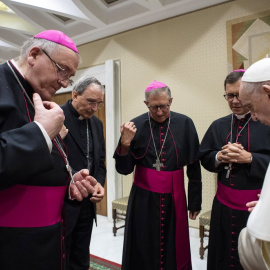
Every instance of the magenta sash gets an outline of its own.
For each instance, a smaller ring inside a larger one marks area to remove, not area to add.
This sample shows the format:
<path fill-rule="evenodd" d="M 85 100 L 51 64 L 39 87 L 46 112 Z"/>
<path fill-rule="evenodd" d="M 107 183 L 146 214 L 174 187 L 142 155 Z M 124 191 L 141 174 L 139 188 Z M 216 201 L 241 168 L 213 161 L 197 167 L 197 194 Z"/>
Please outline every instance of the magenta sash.
<path fill-rule="evenodd" d="M 55 187 L 51 186 L 35 186 L 17 185 L 1 191 L 0 192 L 0 227 L 41 227 L 55 224 L 60 221 L 64 198 L 67 186 L 59 186 Z"/>
<path fill-rule="evenodd" d="M 224 185 L 219 181 L 218 182 L 218 186 L 216 194 L 216 198 L 223 204 L 233 209 L 241 210 L 244 211 L 248 211 L 248 209 L 246 205 L 247 202 L 258 200 L 258 196 L 257 195 L 261 193 L 261 189 L 251 190 L 239 190 L 233 189 Z"/>
<path fill-rule="evenodd" d="M 186 198 L 184 186 L 184 174 L 182 169 L 175 171 L 158 171 L 140 166 L 136 166 L 135 176 L 134 180 L 134 184 L 142 188 L 153 192 L 160 193 L 171 193 L 173 198 L 175 213 L 175 218 L 176 222 L 175 227 L 175 234 L 176 256 L 177 270 L 184 269 L 185 266 L 191 264 L 190 248 L 189 239 L 189 232 L 187 214 Z"/>

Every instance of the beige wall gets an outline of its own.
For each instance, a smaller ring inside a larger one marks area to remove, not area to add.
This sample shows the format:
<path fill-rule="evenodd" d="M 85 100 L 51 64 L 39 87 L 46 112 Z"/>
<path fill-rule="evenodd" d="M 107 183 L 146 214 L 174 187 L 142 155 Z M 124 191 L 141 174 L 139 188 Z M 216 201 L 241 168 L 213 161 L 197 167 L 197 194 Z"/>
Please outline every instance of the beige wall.
<path fill-rule="evenodd" d="M 144 96 L 144 90 L 149 83 L 154 80 L 159 80 L 168 84 L 172 91 L 173 101 L 172 110 L 185 114 L 192 118 L 197 129 L 200 140 L 213 120 L 226 115 L 230 112 L 223 97 L 223 82 L 228 72 L 227 55 L 227 44 L 226 21 L 270 9 L 270 0 L 237 0 L 232 2 L 185 15 L 150 25 L 110 37 L 105 39 L 80 46 L 79 50 L 83 60 L 81 68 L 89 67 L 101 64 L 110 59 L 119 60 L 121 64 L 121 99 L 122 121 L 127 121 L 147 110 L 143 102 Z M 211 209 L 212 200 L 215 192 L 215 176 L 203 170 L 203 197 L 202 212 Z M 132 180 L 130 176 L 123 178 L 123 195 L 128 196 Z M 198 226 L 198 221 L 190 222 L 190 226 Z"/>

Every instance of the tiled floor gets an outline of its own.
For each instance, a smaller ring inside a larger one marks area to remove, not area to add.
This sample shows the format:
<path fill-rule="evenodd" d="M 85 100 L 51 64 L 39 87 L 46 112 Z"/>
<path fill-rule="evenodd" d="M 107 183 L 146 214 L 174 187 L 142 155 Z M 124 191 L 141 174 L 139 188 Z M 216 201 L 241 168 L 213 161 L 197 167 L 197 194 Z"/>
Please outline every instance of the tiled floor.
<path fill-rule="evenodd" d="M 90 253 L 97 256 L 104 258 L 117 263 L 121 264 L 123 243 L 124 229 L 119 229 L 116 236 L 114 236 L 112 231 L 113 223 L 108 221 L 107 217 L 102 216 L 98 216 L 98 227 L 94 226 L 90 247 Z M 198 229 L 190 228 L 190 236 L 191 250 L 192 262 L 193 270 L 206 270 L 206 264 L 207 250 L 205 253 L 204 260 L 200 259 L 199 252 L 200 242 Z M 205 244 L 208 242 L 205 240 Z"/>

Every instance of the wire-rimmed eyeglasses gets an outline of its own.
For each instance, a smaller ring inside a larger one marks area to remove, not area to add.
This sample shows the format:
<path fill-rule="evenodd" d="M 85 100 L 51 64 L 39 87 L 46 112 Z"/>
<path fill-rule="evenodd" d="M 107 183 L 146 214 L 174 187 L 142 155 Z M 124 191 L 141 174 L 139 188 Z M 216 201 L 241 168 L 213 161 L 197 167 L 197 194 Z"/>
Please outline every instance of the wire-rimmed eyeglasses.
<path fill-rule="evenodd" d="M 159 107 L 162 111 L 168 110 L 166 109 L 171 105 L 169 104 L 165 104 L 161 105 L 149 106 L 147 106 L 150 110 L 154 112 L 158 111 Z"/>
<path fill-rule="evenodd" d="M 104 103 L 102 102 L 97 102 L 97 101 L 85 98 L 83 95 L 79 95 L 82 97 L 83 97 L 88 104 L 89 105 L 92 107 L 97 107 L 97 109 L 101 109 L 104 105 Z"/>
<path fill-rule="evenodd" d="M 65 81 L 67 80 L 69 81 L 69 85 L 73 86 L 73 80 L 72 80 L 67 76 L 69 76 L 69 72 L 60 66 L 56 61 L 52 59 L 46 51 L 42 49 L 42 51 L 56 66 L 58 70 L 57 72 L 59 80 L 61 81 Z"/>
<path fill-rule="evenodd" d="M 225 94 L 223 95 L 224 97 L 227 101 L 232 101 L 234 98 L 235 96 L 238 101 L 239 99 L 239 94 L 234 94 L 230 93 L 232 94 Z"/>

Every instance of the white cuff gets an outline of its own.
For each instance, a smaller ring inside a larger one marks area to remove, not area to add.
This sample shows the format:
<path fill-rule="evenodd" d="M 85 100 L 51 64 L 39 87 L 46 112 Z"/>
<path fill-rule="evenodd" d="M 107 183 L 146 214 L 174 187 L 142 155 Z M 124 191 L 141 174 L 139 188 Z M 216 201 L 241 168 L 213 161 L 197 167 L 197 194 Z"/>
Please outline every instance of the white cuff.
<path fill-rule="evenodd" d="M 216 154 L 215 159 L 215 168 L 216 168 L 221 164 L 221 160 L 220 162 L 217 157 L 219 152 L 220 152 L 220 151 Z"/>
<path fill-rule="evenodd" d="M 34 121 L 39 127 L 45 139 L 49 149 L 50 153 L 52 152 L 52 143 L 50 138 L 46 131 L 40 123 L 36 121 Z"/>

